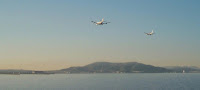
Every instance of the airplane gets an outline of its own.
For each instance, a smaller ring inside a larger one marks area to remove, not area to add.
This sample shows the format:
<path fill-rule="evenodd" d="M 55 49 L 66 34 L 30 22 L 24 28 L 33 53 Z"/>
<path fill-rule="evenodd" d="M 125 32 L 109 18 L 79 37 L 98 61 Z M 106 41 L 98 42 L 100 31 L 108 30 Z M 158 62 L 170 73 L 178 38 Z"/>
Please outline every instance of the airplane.
<path fill-rule="evenodd" d="M 150 33 L 147 33 L 143 32 L 147 35 L 153 35 L 154 34 L 153 29 Z"/>
<path fill-rule="evenodd" d="M 111 23 L 109 22 L 105 22 L 103 18 L 102 20 L 98 22 L 92 21 L 91 22 L 97 25 L 101 25 Z"/>

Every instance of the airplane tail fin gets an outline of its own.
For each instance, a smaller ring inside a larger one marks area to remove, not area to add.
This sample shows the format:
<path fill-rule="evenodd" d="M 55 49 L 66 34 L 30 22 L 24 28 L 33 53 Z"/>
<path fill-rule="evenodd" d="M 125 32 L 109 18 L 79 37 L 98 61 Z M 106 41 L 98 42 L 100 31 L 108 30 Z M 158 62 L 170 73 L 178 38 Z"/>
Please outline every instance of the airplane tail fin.
<path fill-rule="evenodd" d="M 102 18 L 101 22 L 104 22 L 104 18 Z"/>
<path fill-rule="evenodd" d="M 153 29 L 151 33 L 153 34 L 154 33 Z"/>

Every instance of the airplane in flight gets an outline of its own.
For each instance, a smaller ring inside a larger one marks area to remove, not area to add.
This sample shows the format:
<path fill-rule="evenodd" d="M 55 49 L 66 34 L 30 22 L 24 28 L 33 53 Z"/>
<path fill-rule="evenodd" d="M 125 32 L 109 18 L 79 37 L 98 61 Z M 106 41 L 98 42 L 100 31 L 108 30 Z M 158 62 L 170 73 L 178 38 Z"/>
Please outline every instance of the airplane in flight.
<path fill-rule="evenodd" d="M 151 35 L 155 34 L 153 30 L 149 33 L 147 33 L 143 32 L 147 35 Z"/>
<path fill-rule="evenodd" d="M 109 22 L 104 21 L 104 19 L 102 19 L 102 20 L 98 22 L 92 21 L 91 22 L 97 25 L 101 25 L 111 23 Z"/>

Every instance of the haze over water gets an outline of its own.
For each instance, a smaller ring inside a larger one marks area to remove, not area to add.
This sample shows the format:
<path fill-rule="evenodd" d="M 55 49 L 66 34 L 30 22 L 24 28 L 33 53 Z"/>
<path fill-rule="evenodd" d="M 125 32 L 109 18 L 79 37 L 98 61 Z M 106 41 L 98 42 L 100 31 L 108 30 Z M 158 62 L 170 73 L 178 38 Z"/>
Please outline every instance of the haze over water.
<path fill-rule="evenodd" d="M 0 90 L 199 90 L 200 86 L 199 84 L 200 82 L 199 73 L 190 73 L 192 74 L 184 73 L 137 73 L 135 74 L 66 74 L 46 75 L 0 75 Z"/>

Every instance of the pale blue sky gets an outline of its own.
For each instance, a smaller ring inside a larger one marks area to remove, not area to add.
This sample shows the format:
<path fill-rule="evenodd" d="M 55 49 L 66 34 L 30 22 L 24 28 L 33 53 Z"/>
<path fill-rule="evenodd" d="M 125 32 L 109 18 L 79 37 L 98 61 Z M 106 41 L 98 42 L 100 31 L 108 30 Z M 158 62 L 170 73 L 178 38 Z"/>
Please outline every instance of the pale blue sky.
<path fill-rule="evenodd" d="M 0 62 L 1 60 L 0 68 L 5 69 L 13 68 L 42 70 L 59 69 L 72 66 L 83 65 L 97 61 L 120 62 L 130 62 L 134 61 L 159 66 L 189 65 L 196 66 L 200 66 L 200 16 L 200 0 L 123 0 L 119 1 L 113 0 L 100 0 L 96 1 L 92 0 L 17 0 L 0 0 L 0 42 L 1 40 L 0 49 Z M 93 20 L 98 20 L 102 18 L 112 23 L 101 26 L 96 26 L 90 22 Z M 144 32 L 149 32 L 154 28 L 156 33 L 154 36 L 150 37 L 145 36 Z"/>

